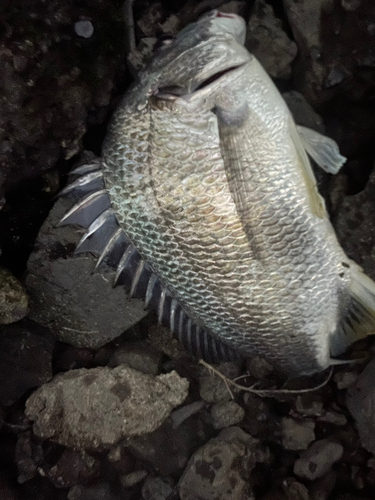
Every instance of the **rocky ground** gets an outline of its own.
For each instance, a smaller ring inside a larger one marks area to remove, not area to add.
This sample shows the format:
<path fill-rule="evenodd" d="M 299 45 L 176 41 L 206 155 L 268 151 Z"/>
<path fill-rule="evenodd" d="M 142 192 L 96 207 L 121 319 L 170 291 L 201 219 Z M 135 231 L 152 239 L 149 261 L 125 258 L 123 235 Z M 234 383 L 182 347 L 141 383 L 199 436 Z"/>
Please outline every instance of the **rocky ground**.
<path fill-rule="evenodd" d="M 326 133 L 337 141 L 348 162 L 335 178 L 317 170 L 318 180 L 340 240 L 347 253 L 375 280 L 375 4 L 368 0 L 268 0 L 220 2 L 216 0 L 136 1 L 134 9 L 138 50 L 125 59 L 129 41 L 120 0 L 64 1 L 4 0 L 0 7 L 0 500 L 179 500 L 369 500 L 375 497 L 375 360 L 371 361 L 375 348 L 371 338 L 360 342 L 347 355 L 361 361 L 336 368 L 330 380 L 315 392 L 261 394 L 236 390 L 189 356 L 166 329 L 156 326 L 154 315 L 147 315 L 138 301 L 129 302 L 122 288 L 111 289 L 112 270 L 106 268 L 92 276 L 93 258 L 90 254 L 72 255 L 80 234 L 71 227 L 54 227 L 66 207 L 67 200 L 54 201 L 73 163 L 99 153 L 109 117 L 145 56 L 160 35 L 173 35 L 201 13 L 213 7 L 243 15 L 248 23 L 246 44 L 275 79 L 298 123 Z M 266 361 L 257 358 L 244 363 L 225 363 L 217 368 L 230 379 L 247 373 L 243 383 L 261 390 L 283 386 Z M 283 388 L 293 391 L 322 383 L 326 374 L 311 380 L 297 381 Z"/>

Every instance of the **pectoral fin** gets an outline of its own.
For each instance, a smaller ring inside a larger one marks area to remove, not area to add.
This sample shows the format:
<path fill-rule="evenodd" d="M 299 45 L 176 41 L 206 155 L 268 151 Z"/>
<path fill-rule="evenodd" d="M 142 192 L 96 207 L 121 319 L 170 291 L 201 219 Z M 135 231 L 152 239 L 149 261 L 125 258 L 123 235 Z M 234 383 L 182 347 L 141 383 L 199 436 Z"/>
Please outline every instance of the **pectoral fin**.
<path fill-rule="evenodd" d="M 325 171 L 332 174 L 337 174 L 341 167 L 346 162 L 346 158 L 340 154 L 338 146 L 336 142 L 328 137 L 321 134 L 311 129 L 301 126 L 296 126 L 304 148 L 314 161 Z"/>
<path fill-rule="evenodd" d="M 348 259 L 346 270 L 351 274 L 350 293 L 350 299 L 340 324 L 337 330 L 331 340 L 331 352 L 334 356 L 342 353 L 354 342 L 371 334 L 375 334 L 375 282 L 370 279 L 356 263 Z"/>

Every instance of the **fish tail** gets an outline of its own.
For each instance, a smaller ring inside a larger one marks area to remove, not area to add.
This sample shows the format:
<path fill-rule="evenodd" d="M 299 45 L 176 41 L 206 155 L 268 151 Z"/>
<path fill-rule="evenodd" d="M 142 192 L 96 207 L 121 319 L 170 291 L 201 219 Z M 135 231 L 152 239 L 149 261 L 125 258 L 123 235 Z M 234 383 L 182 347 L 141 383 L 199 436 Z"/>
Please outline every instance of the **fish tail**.
<path fill-rule="evenodd" d="M 352 261 L 348 261 L 349 271 L 351 274 L 351 282 L 349 287 L 350 297 L 345 313 L 333 338 L 331 344 L 331 351 L 332 355 L 339 355 L 354 342 L 375 333 L 375 282 L 364 273 L 361 267 Z"/>

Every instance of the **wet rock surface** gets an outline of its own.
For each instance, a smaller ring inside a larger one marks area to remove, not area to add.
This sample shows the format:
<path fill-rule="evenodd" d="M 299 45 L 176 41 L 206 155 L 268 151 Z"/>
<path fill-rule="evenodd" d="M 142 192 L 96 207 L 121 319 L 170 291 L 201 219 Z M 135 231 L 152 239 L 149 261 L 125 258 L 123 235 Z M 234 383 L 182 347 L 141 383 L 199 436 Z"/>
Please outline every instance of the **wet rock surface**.
<path fill-rule="evenodd" d="M 329 382 L 316 392 L 263 397 L 255 393 L 238 391 L 190 358 L 185 349 L 152 316 L 146 317 L 142 303 L 130 301 L 121 287 L 112 289 L 113 272 L 104 265 L 92 276 L 95 259 L 90 253 L 72 254 L 82 232 L 79 227 L 55 227 L 60 217 L 75 201 L 73 197 L 53 201 L 73 164 L 99 154 L 108 120 L 132 78 L 151 53 L 160 35 L 172 36 L 200 14 L 214 7 L 244 16 L 247 26 L 247 44 L 275 79 L 297 123 L 332 136 L 349 160 L 336 178 L 315 170 L 343 249 L 375 279 L 375 191 L 374 162 L 375 124 L 374 3 L 361 0 L 206 1 L 134 2 L 137 50 L 126 55 L 126 29 L 121 1 L 65 2 L 35 0 L 26 6 L 19 0 L 0 4 L 0 269 L 0 314 L 0 373 L 0 500 L 196 500 L 201 499 L 282 500 L 371 500 L 375 490 L 373 391 L 373 363 L 364 366 L 375 351 L 371 338 L 360 342 L 345 356 L 364 360 L 354 365 L 338 366 Z M 243 363 L 225 363 L 216 367 L 230 379 L 245 375 L 238 383 L 257 388 L 298 387 L 279 378 L 265 360 L 253 359 Z M 301 382 L 299 388 L 321 383 L 325 375 Z M 165 377 L 175 380 L 174 388 L 161 381 Z M 77 158 L 84 147 L 91 152 Z"/>

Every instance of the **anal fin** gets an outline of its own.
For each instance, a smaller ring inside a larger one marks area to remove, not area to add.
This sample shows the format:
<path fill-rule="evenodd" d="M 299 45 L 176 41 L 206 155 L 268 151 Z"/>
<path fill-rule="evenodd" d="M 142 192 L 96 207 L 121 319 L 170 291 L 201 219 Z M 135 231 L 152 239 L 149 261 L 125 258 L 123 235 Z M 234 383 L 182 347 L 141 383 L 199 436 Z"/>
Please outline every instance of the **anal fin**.
<path fill-rule="evenodd" d="M 331 340 L 331 352 L 333 356 L 341 354 L 354 342 L 375 333 L 375 282 L 370 279 L 356 263 L 348 259 L 347 267 L 349 266 L 348 271 L 351 275 L 351 281 L 349 289 L 350 293 L 349 303 L 337 330 Z"/>

